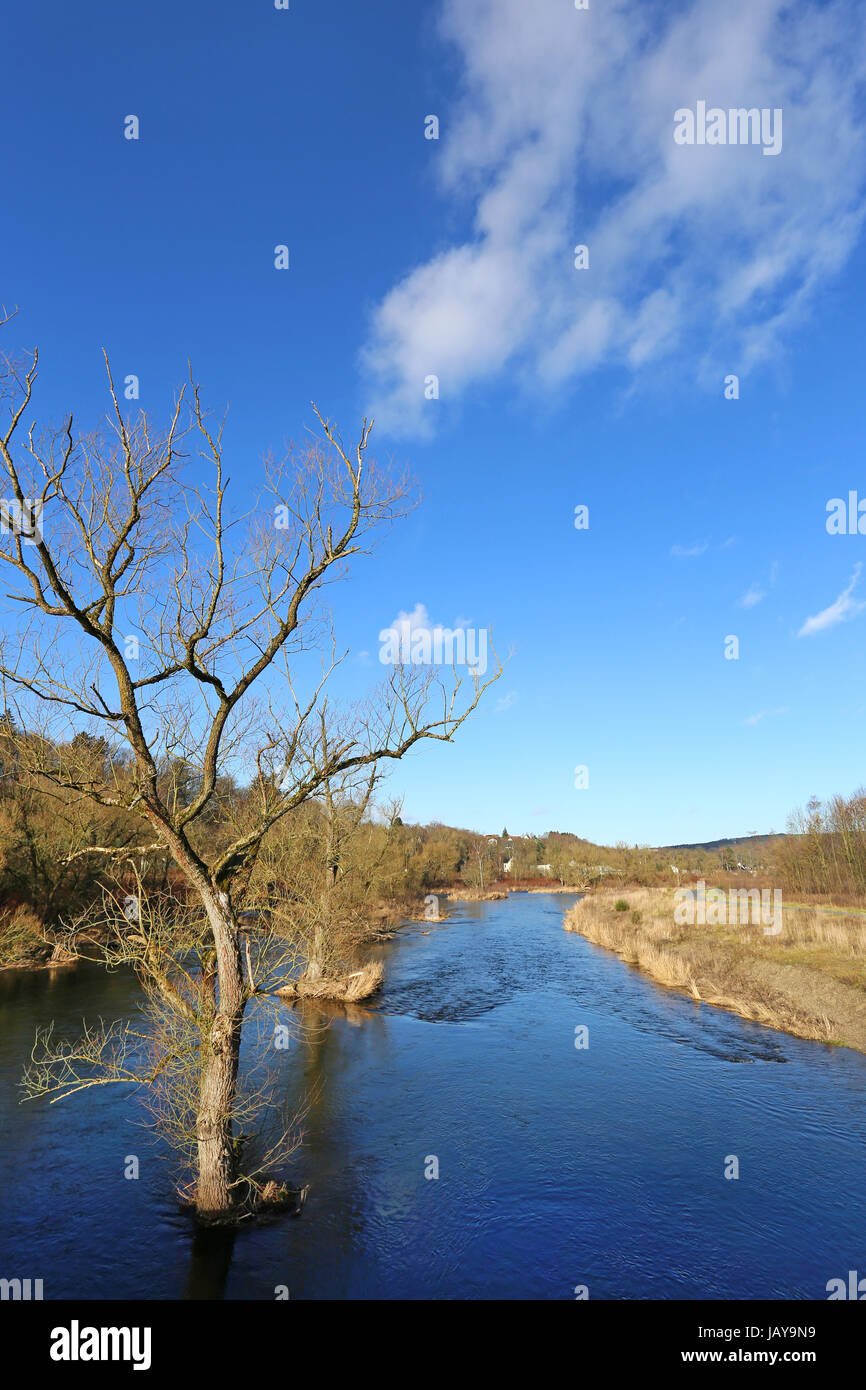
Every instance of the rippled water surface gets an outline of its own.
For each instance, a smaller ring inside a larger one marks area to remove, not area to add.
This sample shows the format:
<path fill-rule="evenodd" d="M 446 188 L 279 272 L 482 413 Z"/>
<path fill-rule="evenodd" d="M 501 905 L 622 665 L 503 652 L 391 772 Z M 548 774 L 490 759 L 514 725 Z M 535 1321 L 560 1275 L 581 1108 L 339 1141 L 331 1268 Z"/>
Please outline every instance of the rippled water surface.
<path fill-rule="evenodd" d="M 772 1032 L 656 987 L 611 955 L 561 928 L 570 897 L 516 895 L 503 902 L 458 906 L 448 922 L 412 924 L 383 950 L 387 984 L 374 1010 L 334 1011 L 326 1029 L 294 1029 L 289 1049 L 273 1054 L 292 1108 L 311 1097 L 294 1179 L 312 1184 L 304 1215 L 238 1233 L 195 1235 L 173 1199 L 169 1170 L 140 1126 L 138 1102 L 119 1085 L 86 1091 L 59 1104 L 19 1103 L 15 1088 L 37 1027 L 53 1020 L 72 1036 L 83 1019 L 130 1017 L 138 997 L 134 979 L 85 967 L 63 972 L 0 975 L 0 1276 L 43 1278 L 45 1297 L 180 1297 L 273 1298 L 276 1286 L 287 1285 L 291 1298 L 573 1298 L 575 1285 L 586 1284 L 591 1298 L 825 1298 L 828 1279 L 866 1268 L 866 1227 L 862 1178 L 866 1148 L 866 1057 Z M 140 1180 L 123 1178 L 124 1158 L 139 1155 Z M 740 1180 L 723 1178 L 728 1155 L 739 1157 Z M 578 1025 L 589 1027 L 589 1049 L 573 1046 Z M 439 1179 L 424 1178 L 427 1157 L 438 1158 Z"/>

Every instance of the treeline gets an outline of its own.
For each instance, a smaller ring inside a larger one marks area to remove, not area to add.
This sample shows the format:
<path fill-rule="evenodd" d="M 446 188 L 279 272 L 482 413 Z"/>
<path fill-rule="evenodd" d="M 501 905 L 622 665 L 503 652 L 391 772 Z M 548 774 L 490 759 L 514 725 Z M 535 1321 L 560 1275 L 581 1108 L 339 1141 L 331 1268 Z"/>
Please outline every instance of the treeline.
<path fill-rule="evenodd" d="M 307 959 L 346 954 L 346 942 L 357 941 L 376 923 L 409 914 L 426 895 L 464 885 L 477 890 L 551 882 L 580 890 L 611 883 L 655 886 L 694 878 L 753 875 L 795 894 L 866 896 L 866 792 L 810 804 L 790 818 L 789 834 L 768 843 L 741 841 L 716 849 L 661 850 L 635 845 L 601 846 L 571 833 L 549 832 L 542 836 L 484 835 L 442 824 L 404 825 L 397 805 L 376 802 L 374 777 L 364 793 L 329 788 L 285 817 L 268 835 L 236 895 L 236 910 L 253 914 L 269 910 L 278 901 L 306 941 Z M 45 960 L 95 903 L 115 903 L 118 916 L 128 895 L 140 892 L 185 903 L 187 886 L 167 851 L 143 840 L 142 822 L 127 806 L 135 794 L 132 761 L 103 738 L 80 732 L 64 744 L 21 729 L 8 713 L 0 715 L 0 965 Z M 224 775 L 207 813 L 196 821 L 196 849 L 213 857 L 255 817 L 258 791 Z M 177 810 L 192 803 L 201 782 L 195 769 L 181 758 L 160 765 L 160 793 Z M 323 941 L 320 923 L 326 914 L 329 940 Z"/>
<path fill-rule="evenodd" d="M 757 852 L 758 847 L 742 843 L 723 846 L 718 849 L 691 848 L 665 849 L 618 842 L 615 846 L 603 846 L 573 834 L 550 831 L 543 837 L 518 837 L 508 843 L 513 846 L 513 856 L 509 865 L 509 877 L 513 879 L 535 879 L 541 874 L 566 887 L 585 889 L 610 881 L 621 881 L 639 886 L 655 886 L 676 881 L 675 869 L 681 875 L 716 875 L 720 873 L 759 873 L 766 867 L 763 856 Z"/>
<path fill-rule="evenodd" d="M 8 711 L 0 715 L 0 963 L 9 963 L 26 948 L 45 955 L 62 928 L 67 929 L 105 894 L 121 898 L 139 879 L 154 893 L 169 894 L 178 890 L 178 876 L 166 850 L 143 845 L 141 820 L 128 808 L 135 795 L 131 759 L 111 746 L 107 739 L 79 731 L 65 744 L 20 728 Z M 197 775 L 179 758 L 160 767 L 160 788 L 176 806 L 188 803 L 196 793 Z M 231 779 L 223 779 L 220 788 L 220 817 L 205 817 L 201 835 L 219 840 L 219 818 L 230 819 L 238 792 Z"/>
<path fill-rule="evenodd" d="M 543 836 L 510 836 L 505 829 L 500 836 L 481 837 L 484 848 L 473 851 L 483 856 L 485 880 L 489 886 L 499 874 L 511 884 L 549 881 L 579 890 L 619 882 L 644 888 L 700 879 L 772 885 L 792 894 L 866 898 L 866 791 L 861 790 L 848 798 L 838 796 L 824 802 L 812 798 L 805 810 L 794 812 L 788 821 L 788 834 L 733 841 L 713 847 L 656 848 L 619 842 L 614 846 L 603 846 L 573 834 L 552 831 Z M 468 867 L 475 882 L 479 881 L 479 869 L 471 863 L 461 870 L 465 878 Z"/>
<path fill-rule="evenodd" d="M 103 738 L 81 732 L 64 744 L 23 730 L 8 713 L 0 715 L 0 966 L 49 958 L 55 945 L 97 904 L 114 903 L 119 916 L 128 897 L 143 892 L 154 899 L 188 901 L 187 884 L 167 851 L 146 840 L 141 819 L 128 807 L 136 794 L 132 759 Z M 284 918 L 289 911 L 300 933 L 322 931 L 309 925 L 321 920 L 323 895 L 327 895 L 329 950 L 344 953 L 345 943 L 383 916 L 398 917 L 431 892 L 461 883 L 482 885 L 501 874 L 502 862 L 482 835 L 442 825 L 404 825 L 397 806 L 374 801 L 375 777 L 365 791 L 335 787 L 299 806 L 273 827 L 235 893 L 235 909 L 255 915 L 279 903 Z M 193 834 L 194 849 L 205 858 L 214 858 L 256 818 L 262 787 L 244 787 L 229 775 L 221 777 L 206 814 L 197 818 Z M 159 791 L 166 804 L 178 811 L 192 803 L 200 788 L 200 774 L 184 759 L 171 759 L 159 766 Z"/>
<path fill-rule="evenodd" d="M 851 797 L 836 796 L 824 801 L 812 797 L 805 808 L 791 813 L 785 834 L 768 839 L 742 840 L 715 848 L 653 849 L 621 843 L 612 848 L 595 845 L 576 836 L 552 833 L 532 844 L 522 840 L 515 854 L 515 869 L 524 873 L 533 859 L 550 865 L 550 875 L 564 885 L 589 887 L 611 878 L 640 886 L 652 886 L 693 877 L 741 879 L 745 876 L 779 888 L 790 895 L 819 896 L 853 899 L 866 899 L 866 790 L 860 788 Z"/>
<path fill-rule="evenodd" d="M 793 813 L 788 822 L 789 835 L 779 841 L 773 852 L 776 870 L 785 888 L 794 893 L 860 898 L 866 895 L 866 789 L 861 788 L 848 798 L 837 796 L 824 801 L 812 797 L 804 809 Z"/>

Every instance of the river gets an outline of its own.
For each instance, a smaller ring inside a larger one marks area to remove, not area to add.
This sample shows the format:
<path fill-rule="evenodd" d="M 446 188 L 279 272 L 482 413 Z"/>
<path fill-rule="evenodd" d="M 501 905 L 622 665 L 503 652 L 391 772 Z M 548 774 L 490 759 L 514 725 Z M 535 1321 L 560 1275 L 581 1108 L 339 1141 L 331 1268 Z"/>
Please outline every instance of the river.
<path fill-rule="evenodd" d="M 128 1086 L 97 1087 L 53 1105 L 41 1100 L 20 1104 L 15 1090 L 37 1026 L 55 1020 L 59 1032 L 74 1036 L 82 1020 L 134 1017 L 139 990 L 133 977 L 87 965 L 60 972 L 0 973 L 0 1277 L 42 1278 L 45 1298 L 274 1298 L 279 1288 L 295 1298 L 573 1299 L 582 1285 L 591 1299 L 826 1298 L 826 1281 L 866 1267 L 866 1221 L 862 1185 L 866 1130 L 866 1056 L 780 1034 L 662 989 L 560 924 L 573 898 L 551 894 L 456 906 L 449 921 L 410 924 L 382 949 L 387 981 L 373 1008 L 313 1015 L 326 1028 L 293 1027 L 289 1047 L 273 1054 L 292 1108 L 312 1095 L 292 1178 L 311 1185 L 303 1215 L 235 1232 L 196 1233 L 172 1196 L 171 1171 L 141 1123 L 140 1103 Z M 139 1156 L 140 1178 L 124 1178 L 125 1158 Z M 739 1161 L 739 1179 L 723 1176 L 731 1155 Z M 577 1028 L 588 1029 L 588 1047 L 575 1048 Z"/>

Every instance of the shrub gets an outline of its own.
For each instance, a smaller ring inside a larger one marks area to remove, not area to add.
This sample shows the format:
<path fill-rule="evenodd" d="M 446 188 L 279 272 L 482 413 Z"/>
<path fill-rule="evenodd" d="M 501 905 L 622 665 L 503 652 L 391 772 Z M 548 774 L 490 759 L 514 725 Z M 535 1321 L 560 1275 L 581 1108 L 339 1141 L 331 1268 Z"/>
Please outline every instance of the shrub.
<path fill-rule="evenodd" d="M 636 909 L 631 912 L 631 922 L 635 924 L 639 923 L 642 919 L 642 913 Z"/>
<path fill-rule="evenodd" d="M 616 911 L 620 912 L 628 910 L 629 905 L 626 900 L 620 898 L 615 902 L 614 907 Z"/>
<path fill-rule="evenodd" d="M 28 906 L 22 905 L 0 913 L 0 967 L 23 964 L 41 948 L 46 949 L 44 930 L 41 920 Z"/>

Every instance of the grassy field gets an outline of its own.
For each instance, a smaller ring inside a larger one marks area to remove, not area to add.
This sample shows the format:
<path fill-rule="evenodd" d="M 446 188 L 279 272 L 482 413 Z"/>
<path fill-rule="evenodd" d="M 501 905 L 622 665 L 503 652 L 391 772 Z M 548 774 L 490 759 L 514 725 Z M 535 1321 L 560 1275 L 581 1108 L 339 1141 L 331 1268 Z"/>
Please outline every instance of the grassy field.
<path fill-rule="evenodd" d="M 700 925 L 676 924 L 674 889 L 650 888 L 593 891 L 565 915 L 564 929 L 578 932 L 594 943 L 612 950 L 662 985 L 681 991 L 696 999 L 795 1035 L 866 1051 L 866 913 L 802 902 L 782 908 L 782 931 L 777 935 L 765 935 L 761 925 Z"/>

